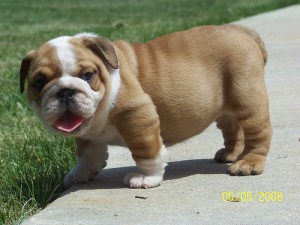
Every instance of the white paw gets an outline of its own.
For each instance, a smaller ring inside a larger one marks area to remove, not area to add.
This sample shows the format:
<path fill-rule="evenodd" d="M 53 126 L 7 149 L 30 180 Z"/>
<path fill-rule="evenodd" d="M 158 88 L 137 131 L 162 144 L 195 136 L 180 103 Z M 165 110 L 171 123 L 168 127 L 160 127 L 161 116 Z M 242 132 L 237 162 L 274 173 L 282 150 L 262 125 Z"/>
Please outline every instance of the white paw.
<path fill-rule="evenodd" d="M 163 175 L 149 175 L 149 176 L 139 173 L 134 172 L 127 174 L 124 179 L 124 184 L 127 185 L 132 188 L 146 188 L 144 189 L 155 187 L 160 185 L 160 183 L 163 179 Z"/>
<path fill-rule="evenodd" d="M 77 165 L 73 170 L 66 175 L 64 179 L 64 184 L 65 188 L 69 188 L 70 187 L 74 184 L 85 183 L 92 179 L 94 177 L 98 174 L 98 171 L 93 171 L 88 168 L 84 167 L 81 167 Z"/>

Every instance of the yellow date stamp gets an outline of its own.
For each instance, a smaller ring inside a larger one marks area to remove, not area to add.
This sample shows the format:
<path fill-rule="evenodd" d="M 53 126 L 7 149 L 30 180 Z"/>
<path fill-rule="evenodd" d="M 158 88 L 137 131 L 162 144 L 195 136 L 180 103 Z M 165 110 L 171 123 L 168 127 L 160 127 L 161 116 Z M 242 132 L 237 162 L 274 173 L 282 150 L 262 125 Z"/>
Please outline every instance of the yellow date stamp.
<path fill-rule="evenodd" d="M 226 201 L 233 202 L 256 202 L 254 201 L 263 202 L 282 202 L 283 200 L 283 193 L 281 192 L 262 192 L 264 191 L 257 192 L 253 192 L 249 191 L 245 192 L 233 192 L 230 191 L 226 192 L 222 192 L 222 199 L 225 203 Z"/>

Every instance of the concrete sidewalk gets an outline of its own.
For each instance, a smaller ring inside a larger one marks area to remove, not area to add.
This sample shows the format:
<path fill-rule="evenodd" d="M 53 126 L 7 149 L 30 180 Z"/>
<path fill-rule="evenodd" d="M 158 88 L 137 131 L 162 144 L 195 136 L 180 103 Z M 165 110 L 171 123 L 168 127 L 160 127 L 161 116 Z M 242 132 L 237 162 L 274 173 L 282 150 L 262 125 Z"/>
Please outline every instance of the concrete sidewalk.
<path fill-rule="evenodd" d="M 169 148 L 170 162 L 162 185 L 156 188 L 146 190 L 142 189 L 130 189 L 122 185 L 123 178 L 126 173 L 134 169 L 134 163 L 128 150 L 124 148 L 114 147 L 109 148 L 110 156 L 107 167 L 97 180 L 87 184 L 74 186 L 68 190 L 59 198 L 42 211 L 22 224 L 32 225 L 77 224 L 91 225 L 98 224 L 199 224 L 300 224 L 300 187 L 299 183 L 300 173 L 300 40 L 300 4 L 276 11 L 255 16 L 236 22 L 256 29 L 265 41 L 269 56 L 265 75 L 270 101 L 270 110 L 273 129 L 274 133 L 270 152 L 268 156 L 264 173 L 258 176 L 239 177 L 226 174 L 227 165 L 214 162 L 213 158 L 216 151 L 222 147 L 223 140 L 220 131 L 213 125 L 202 134 L 185 142 Z M 249 201 L 231 202 L 222 200 L 222 192 L 233 192 L 237 194 L 243 192 L 251 192 L 256 199 Z M 278 197 L 277 201 L 270 201 L 267 193 L 265 197 L 260 192 L 273 192 L 273 200 Z M 278 193 L 282 193 L 282 202 L 280 198 Z"/>

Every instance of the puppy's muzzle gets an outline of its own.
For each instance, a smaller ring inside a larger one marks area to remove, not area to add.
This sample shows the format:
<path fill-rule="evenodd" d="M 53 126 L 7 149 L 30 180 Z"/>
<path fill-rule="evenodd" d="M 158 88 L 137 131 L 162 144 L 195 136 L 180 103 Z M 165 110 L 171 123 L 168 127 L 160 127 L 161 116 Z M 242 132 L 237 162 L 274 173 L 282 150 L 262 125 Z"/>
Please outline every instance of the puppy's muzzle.
<path fill-rule="evenodd" d="M 66 104 L 72 100 L 74 96 L 76 91 L 72 89 L 66 88 L 65 88 L 61 90 L 57 93 L 57 97 L 58 99 L 61 103 L 65 103 Z"/>

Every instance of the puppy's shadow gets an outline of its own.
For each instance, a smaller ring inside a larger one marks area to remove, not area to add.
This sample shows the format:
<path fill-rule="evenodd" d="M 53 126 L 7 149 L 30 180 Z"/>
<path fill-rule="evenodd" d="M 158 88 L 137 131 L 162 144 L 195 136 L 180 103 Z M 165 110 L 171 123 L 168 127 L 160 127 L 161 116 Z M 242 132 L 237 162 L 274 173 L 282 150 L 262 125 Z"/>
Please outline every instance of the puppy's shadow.
<path fill-rule="evenodd" d="M 164 180 L 172 180 L 190 176 L 197 174 L 226 174 L 229 165 L 220 163 L 218 163 L 212 159 L 198 159 L 194 160 L 185 160 L 181 161 L 169 162 L 164 176 Z M 136 167 L 132 166 L 130 167 L 125 167 L 105 169 L 92 181 L 85 184 L 75 185 L 66 191 L 69 192 L 85 189 L 114 189 L 129 188 L 123 184 L 123 179 L 126 174 L 130 172 L 136 171 Z"/>
<path fill-rule="evenodd" d="M 224 174 L 228 173 L 226 172 L 229 166 L 228 164 L 219 163 L 212 159 L 197 159 L 195 160 L 191 160 L 177 161 L 168 163 L 168 164 L 164 178 L 164 180 L 168 180 L 179 179 L 183 177 L 186 177 L 197 174 Z"/>

